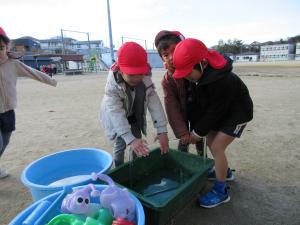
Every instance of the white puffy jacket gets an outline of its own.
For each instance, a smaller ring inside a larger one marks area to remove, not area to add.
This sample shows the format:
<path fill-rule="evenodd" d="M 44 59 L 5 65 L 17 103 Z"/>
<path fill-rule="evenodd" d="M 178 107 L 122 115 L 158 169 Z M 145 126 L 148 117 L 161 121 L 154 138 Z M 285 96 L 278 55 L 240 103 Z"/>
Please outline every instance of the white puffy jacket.
<path fill-rule="evenodd" d="M 106 136 L 112 141 L 116 138 L 120 136 L 125 140 L 126 144 L 130 144 L 135 138 L 131 131 L 131 127 L 129 123 L 127 118 L 130 112 L 129 98 L 126 93 L 126 86 L 124 82 L 120 83 L 117 83 L 114 76 L 111 70 L 108 75 L 105 91 L 104 97 L 102 101 L 100 113 L 100 121 L 105 131 Z M 146 87 L 146 91 L 144 105 L 144 130 L 146 130 L 147 121 L 146 120 L 146 113 L 148 109 L 152 118 L 153 124 L 156 129 L 158 134 L 162 133 L 167 132 L 167 122 L 165 114 L 161 103 L 156 91 L 150 75 L 144 77 L 143 81 Z"/>

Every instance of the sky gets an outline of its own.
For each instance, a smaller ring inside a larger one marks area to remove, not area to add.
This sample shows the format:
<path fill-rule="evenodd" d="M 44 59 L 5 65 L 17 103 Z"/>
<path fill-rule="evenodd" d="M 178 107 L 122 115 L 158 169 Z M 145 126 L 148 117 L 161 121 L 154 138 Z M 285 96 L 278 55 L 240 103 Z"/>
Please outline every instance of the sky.
<path fill-rule="evenodd" d="M 145 46 L 145 39 L 148 48 L 153 48 L 154 36 L 161 30 L 179 30 L 185 37 L 201 39 L 209 47 L 218 44 L 219 40 L 237 39 L 242 40 L 246 45 L 255 42 L 275 41 L 300 34 L 300 0 L 205 0 L 110 0 L 110 5 L 113 41 L 116 48 L 120 47 L 123 35 L 123 41 L 135 41 Z M 105 45 L 109 47 L 109 33 L 107 15 L 107 0 L 0 0 L 0 27 L 3 27 L 9 37 L 13 39 L 25 36 L 31 36 L 38 39 L 46 39 L 61 35 L 61 29 L 64 29 L 64 35 L 79 40 L 87 40 L 87 35 L 83 33 L 68 32 L 67 30 L 88 32 L 91 40 L 103 40 Z"/>

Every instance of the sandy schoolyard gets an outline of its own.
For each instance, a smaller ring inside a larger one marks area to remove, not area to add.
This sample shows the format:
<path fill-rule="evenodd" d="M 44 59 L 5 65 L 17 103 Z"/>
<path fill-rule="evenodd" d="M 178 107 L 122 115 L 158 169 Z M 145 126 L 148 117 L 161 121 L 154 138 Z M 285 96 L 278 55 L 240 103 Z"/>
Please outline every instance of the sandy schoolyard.
<path fill-rule="evenodd" d="M 246 128 L 242 138 L 232 144 L 227 152 L 230 166 L 235 169 L 236 180 L 230 184 L 232 200 L 228 203 L 216 208 L 207 210 L 199 207 L 193 201 L 174 218 L 174 224 L 179 225 L 222 224 L 226 225 L 233 224 L 243 225 L 264 224 L 296 225 L 300 223 L 300 96 L 300 63 L 267 64 L 259 63 L 252 64 L 235 64 L 235 70 L 248 86 L 254 102 L 254 119 Z M 106 73 L 75 76 L 56 76 L 59 85 L 54 88 L 32 80 L 22 78 L 18 80 L 18 106 L 16 111 L 17 129 L 13 134 L 11 141 L 2 158 L 0 164 L 9 170 L 10 176 L 0 181 L 0 225 L 6 225 L 21 211 L 31 204 L 31 197 L 27 190 L 20 181 L 20 175 L 22 171 L 30 162 L 48 154 L 67 149 L 86 147 L 101 148 L 111 152 L 111 148 L 105 137 L 98 121 L 98 114 L 106 80 Z M 159 83 L 164 71 L 153 71 L 153 77 L 160 97 L 162 97 L 162 91 Z M 149 119 L 148 140 L 152 144 L 155 133 Z M 174 136 L 169 126 L 171 143 L 175 148 Z M 207 187 L 212 184 L 208 182 Z"/>

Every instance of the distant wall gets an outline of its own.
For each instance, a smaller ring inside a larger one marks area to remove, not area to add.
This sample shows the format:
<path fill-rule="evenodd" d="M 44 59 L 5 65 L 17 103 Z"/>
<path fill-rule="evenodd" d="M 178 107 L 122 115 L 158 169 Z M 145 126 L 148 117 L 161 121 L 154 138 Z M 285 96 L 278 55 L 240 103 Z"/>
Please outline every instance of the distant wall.
<path fill-rule="evenodd" d="M 148 52 L 147 50 L 148 60 L 148 61 L 151 67 L 154 68 L 162 68 L 163 66 L 162 60 L 161 59 L 159 55 L 156 51 L 149 50 Z M 103 61 L 110 67 L 112 65 L 111 61 L 111 57 L 109 52 L 107 53 L 102 53 L 101 56 Z M 115 61 L 117 58 L 116 52 L 115 51 Z"/>
<path fill-rule="evenodd" d="M 148 61 L 152 68 L 161 68 L 163 67 L 163 63 L 161 58 L 157 52 L 147 52 L 148 56 Z"/>
<path fill-rule="evenodd" d="M 27 65 L 33 68 L 40 68 L 42 66 L 47 66 L 52 63 L 52 60 L 48 57 L 39 57 L 35 58 L 31 56 L 27 56 L 25 55 L 19 59 L 21 61 Z"/>

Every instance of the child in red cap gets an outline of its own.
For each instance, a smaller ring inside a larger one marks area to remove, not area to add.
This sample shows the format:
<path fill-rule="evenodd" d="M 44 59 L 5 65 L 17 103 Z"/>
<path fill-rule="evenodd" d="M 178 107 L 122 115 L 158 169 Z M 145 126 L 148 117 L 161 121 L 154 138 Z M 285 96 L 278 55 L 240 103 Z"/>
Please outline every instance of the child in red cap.
<path fill-rule="evenodd" d="M 179 139 L 178 148 L 181 151 L 187 152 L 188 150 L 190 139 L 190 128 L 189 117 L 187 113 L 186 108 L 187 101 L 186 96 L 188 95 L 187 91 L 190 90 L 191 82 L 181 79 L 176 81 L 172 76 L 174 69 L 172 60 L 172 56 L 176 46 L 180 41 L 184 40 L 184 36 L 178 31 L 174 31 L 162 30 L 156 35 L 155 40 L 155 45 L 162 59 L 167 70 L 161 82 L 162 88 L 163 86 L 165 107 L 170 126 L 171 126 L 176 137 Z M 196 150 L 199 155 L 203 155 L 203 141 L 202 139 L 196 142 Z"/>
<path fill-rule="evenodd" d="M 9 44 L 10 40 L 3 29 L 0 27 L 0 88 L 1 89 L 0 94 L 0 158 L 3 153 L 9 142 L 11 134 L 15 129 L 15 114 L 14 110 L 16 107 L 17 97 L 16 90 L 17 76 L 26 76 L 44 83 L 54 86 L 56 86 L 56 81 L 52 79 L 47 75 L 30 67 L 15 59 L 9 51 Z M 0 179 L 5 177 L 9 174 L 5 170 L 0 168 Z"/>
<path fill-rule="evenodd" d="M 115 167 L 124 163 L 124 153 L 127 145 L 130 145 L 131 152 L 129 156 L 131 161 L 136 155 L 143 156 L 148 156 L 148 149 L 146 140 L 142 139 L 142 133 L 146 136 L 146 112 L 148 108 L 152 118 L 153 124 L 157 131 L 156 139 L 159 141 L 162 154 L 168 153 L 169 148 L 167 130 L 167 123 L 163 108 L 160 101 L 151 78 L 151 69 L 147 62 L 147 53 L 141 46 L 134 42 L 127 42 L 121 46 L 118 52 L 118 59 L 109 72 L 105 89 L 105 94 L 101 105 L 100 120 L 107 136 L 113 145 L 113 152 Z"/>
<path fill-rule="evenodd" d="M 247 87 L 237 75 L 232 72 L 232 60 L 226 59 L 216 51 L 210 51 L 201 41 L 194 39 L 186 39 L 178 44 L 175 49 L 173 56 L 173 62 L 175 69 L 173 76 L 176 80 L 183 78 L 195 83 L 195 88 L 193 91 L 193 97 L 187 109 L 190 113 L 193 130 L 191 134 L 192 140 L 196 140 L 206 136 L 207 142 L 215 161 L 215 174 L 217 179 L 215 182 L 211 192 L 197 200 L 202 207 L 211 208 L 230 200 L 229 189 L 226 183 L 226 178 L 228 171 L 228 166 L 225 151 L 229 144 L 236 138 L 240 137 L 247 123 L 253 119 L 253 104 Z"/>

